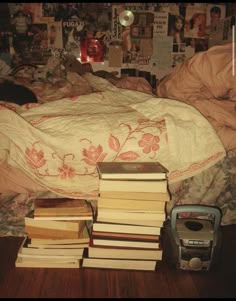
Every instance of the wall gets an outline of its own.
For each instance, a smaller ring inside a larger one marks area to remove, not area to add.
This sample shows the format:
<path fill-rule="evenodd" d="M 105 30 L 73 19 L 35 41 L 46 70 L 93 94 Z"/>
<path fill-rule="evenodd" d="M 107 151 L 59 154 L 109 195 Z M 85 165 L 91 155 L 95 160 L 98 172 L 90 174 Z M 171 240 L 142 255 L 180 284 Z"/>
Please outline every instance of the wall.
<path fill-rule="evenodd" d="M 215 30 L 215 39 L 210 46 L 223 40 L 211 23 L 210 11 L 213 6 L 217 6 L 221 10 L 220 21 L 229 15 L 233 15 L 236 10 L 234 3 L 213 3 L 193 4 L 183 3 L 115 3 L 17 3 L 6 3 L 0 4 L 0 58 L 5 61 L 13 67 L 23 63 L 28 63 L 40 65 L 45 64 L 51 55 L 56 57 L 63 56 L 64 52 L 73 54 L 83 62 L 91 62 L 94 71 L 101 70 L 115 71 L 120 75 L 126 74 L 146 77 L 154 86 L 156 81 L 169 73 L 172 68 L 198 51 L 203 51 L 208 49 L 211 36 Z M 198 17 L 196 31 L 192 26 L 192 20 Z M 22 9 L 24 14 L 19 16 L 17 12 Z M 179 29 L 174 26 L 179 25 Z"/>

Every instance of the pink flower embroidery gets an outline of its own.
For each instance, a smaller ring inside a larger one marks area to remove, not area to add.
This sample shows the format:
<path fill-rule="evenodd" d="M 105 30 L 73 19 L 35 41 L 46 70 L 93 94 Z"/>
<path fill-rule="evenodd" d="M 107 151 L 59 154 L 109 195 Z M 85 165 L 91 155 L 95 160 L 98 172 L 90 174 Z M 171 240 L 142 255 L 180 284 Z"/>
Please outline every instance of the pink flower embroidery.
<path fill-rule="evenodd" d="M 155 151 L 159 149 L 159 147 L 158 143 L 160 140 L 158 136 L 155 136 L 149 133 L 147 133 L 143 135 L 141 140 L 138 143 L 140 147 L 143 147 L 143 152 L 146 153 L 150 153 L 152 150 Z"/>
<path fill-rule="evenodd" d="M 60 174 L 61 179 L 72 178 L 75 176 L 75 169 L 65 164 L 63 164 L 62 167 L 58 168 L 58 170 Z"/>
<path fill-rule="evenodd" d="M 38 151 L 33 147 L 32 149 L 26 148 L 26 152 L 25 150 L 26 155 L 26 159 L 29 164 L 34 168 L 36 169 L 41 167 L 46 164 L 46 160 L 44 159 L 44 155 L 43 151 Z"/>
<path fill-rule="evenodd" d="M 101 145 L 99 145 L 96 147 L 91 145 L 88 149 L 83 149 L 83 154 L 86 158 L 83 159 L 87 164 L 95 166 L 98 161 L 103 161 L 107 154 L 103 153 L 103 149 Z"/>

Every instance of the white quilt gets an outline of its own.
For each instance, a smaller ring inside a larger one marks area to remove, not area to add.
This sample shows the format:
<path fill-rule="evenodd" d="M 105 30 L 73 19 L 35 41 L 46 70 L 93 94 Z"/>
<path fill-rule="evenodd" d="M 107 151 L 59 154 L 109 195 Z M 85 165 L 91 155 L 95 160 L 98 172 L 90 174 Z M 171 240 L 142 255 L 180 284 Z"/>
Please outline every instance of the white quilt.
<path fill-rule="evenodd" d="M 72 98 L 67 98 L 43 104 L 36 104 L 26 105 L 13 109 L 0 105 L 0 161 L 6 162 L 10 165 L 19 169 L 42 186 L 62 196 L 96 198 L 98 191 L 98 177 L 96 169 L 96 161 L 159 161 L 169 169 L 169 182 L 173 183 L 192 176 L 213 165 L 225 156 L 225 150 L 213 127 L 194 107 L 180 102 L 161 98 L 157 98 L 145 93 L 116 88 L 111 86 L 103 87 L 104 91 Z"/>

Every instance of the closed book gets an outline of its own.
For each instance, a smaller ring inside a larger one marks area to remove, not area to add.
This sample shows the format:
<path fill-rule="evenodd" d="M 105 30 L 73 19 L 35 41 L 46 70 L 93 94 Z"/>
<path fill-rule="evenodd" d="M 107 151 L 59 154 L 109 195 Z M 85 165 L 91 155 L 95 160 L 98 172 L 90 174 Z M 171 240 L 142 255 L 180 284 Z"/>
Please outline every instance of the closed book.
<path fill-rule="evenodd" d="M 110 198 L 98 197 L 97 205 L 98 211 L 102 208 L 113 209 L 124 209 L 128 211 L 129 210 L 143 211 L 148 210 L 160 211 L 164 212 L 165 210 L 166 202 L 164 201 L 151 201 L 147 200 L 145 201 L 141 200 L 125 199 L 115 199 Z"/>
<path fill-rule="evenodd" d="M 149 234 L 156 235 L 160 235 L 160 227 L 144 226 L 134 225 L 118 224 L 104 223 L 98 222 L 94 222 L 93 225 L 93 231 L 102 231 L 109 232 L 124 233 Z"/>
<path fill-rule="evenodd" d="M 101 198 L 121 199 L 129 199 L 146 201 L 150 200 L 155 201 L 169 202 L 170 198 L 169 192 L 139 192 L 133 191 L 135 192 L 123 191 L 99 191 L 99 194 Z"/>
<path fill-rule="evenodd" d="M 158 227 L 162 227 L 164 222 L 163 220 L 145 220 L 129 219 L 125 219 L 103 217 L 97 217 L 96 222 L 105 223 L 119 224 L 134 225 L 145 226 Z M 117 217 L 119 217 L 118 215 Z"/>
<path fill-rule="evenodd" d="M 93 258 L 107 258 L 122 259 L 153 260 L 162 260 L 162 255 L 163 251 L 160 249 L 147 249 L 122 247 L 100 246 L 96 246 L 91 244 L 88 249 L 88 257 Z"/>
<path fill-rule="evenodd" d="M 111 179 L 126 180 L 130 179 L 135 180 L 155 180 L 166 179 L 168 170 L 164 166 L 158 162 L 97 162 L 97 168 L 100 179 Z"/>
<path fill-rule="evenodd" d="M 78 238 L 70 238 L 72 239 L 66 238 L 57 239 L 47 238 L 43 239 L 38 238 L 34 238 L 30 239 L 30 242 L 32 246 L 37 246 L 35 247 L 42 245 L 47 246 L 47 245 L 51 246 L 56 245 L 64 245 L 83 244 L 88 244 L 90 238 L 89 233 L 87 227 L 84 227 L 83 231 L 81 233 Z"/>
<path fill-rule="evenodd" d="M 51 238 L 51 239 L 55 238 L 59 239 L 60 238 L 78 238 L 81 236 L 81 232 L 83 231 L 85 226 L 85 222 L 84 220 L 78 221 L 46 221 L 36 220 L 30 216 L 26 216 L 25 219 L 25 230 L 29 237 L 32 238 Z"/>
<path fill-rule="evenodd" d="M 83 248 L 88 247 L 88 244 L 90 243 L 80 243 L 74 244 L 76 243 L 70 244 L 52 244 L 54 245 L 46 244 L 40 244 L 36 246 L 37 245 L 33 244 L 30 243 L 26 246 L 29 248 L 35 248 L 52 249 L 66 249 Z"/>
<path fill-rule="evenodd" d="M 76 231 L 68 230 L 61 230 L 44 228 L 34 227 L 29 226 L 25 226 L 25 230 L 29 238 L 48 239 L 75 239 L 80 237 L 80 232 Z"/>
<path fill-rule="evenodd" d="M 165 180 L 147 180 L 143 181 L 135 180 L 107 180 L 100 179 L 99 182 L 99 191 L 119 191 L 126 192 L 124 191 L 131 192 L 157 192 L 166 193 L 167 191 L 167 181 Z"/>
<path fill-rule="evenodd" d="M 98 212 L 97 216 L 99 217 L 108 218 L 116 218 L 118 215 L 120 220 L 125 219 L 144 220 L 158 220 L 165 221 L 166 216 L 165 213 L 166 212 L 157 212 L 149 210 L 149 211 L 136 212 L 134 211 L 132 212 L 130 211 L 116 210 L 101 208 Z"/>
<path fill-rule="evenodd" d="M 32 247 L 28 247 L 29 240 L 27 238 L 25 242 L 20 248 L 18 253 L 25 254 L 50 255 L 54 256 L 56 255 L 67 256 L 65 255 L 73 256 L 77 256 L 81 257 L 83 255 L 84 249 L 79 247 L 80 248 L 75 247 L 70 249 L 68 248 L 48 248 Z"/>
<path fill-rule="evenodd" d="M 68 216 L 69 218 L 73 217 L 77 217 L 92 216 L 92 209 L 90 203 L 85 200 L 81 199 L 75 199 L 63 198 L 55 199 L 57 198 L 53 199 L 35 199 L 34 202 L 34 217 L 48 217 L 52 218 L 53 217 L 62 217 L 64 218 Z"/>
<path fill-rule="evenodd" d="M 116 259 L 96 258 L 83 258 L 82 263 L 82 267 L 85 268 L 95 268 L 114 269 L 137 270 L 150 271 L 154 271 L 156 270 L 157 262 L 154 260 L 138 260 Z"/>
<path fill-rule="evenodd" d="M 17 257 L 16 261 L 15 262 L 15 267 L 21 268 L 19 267 L 28 268 L 67 268 L 65 269 L 72 268 L 80 268 L 81 266 L 81 260 L 64 262 L 52 261 L 47 261 L 49 260 L 44 261 L 36 260 L 30 260 L 30 261 L 26 259 Z"/>
<path fill-rule="evenodd" d="M 77 221 L 84 220 L 85 221 L 89 220 L 93 220 L 93 215 L 70 216 L 66 215 L 68 216 L 63 215 L 59 216 L 49 215 L 45 216 L 47 215 L 42 216 L 36 215 L 34 217 L 35 220 L 48 221 Z"/>
<path fill-rule="evenodd" d="M 139 240 L 128 240 L 116 239 L 112 239 L 92 238 L 93 244 L 93 245 L 98 246 L 105 246 L 120 247 L 139 248 L 155 249 L 159 249 L 160 245 L 160 243 L 158 242 L 150 242 Z"/>
<path fill-rule="evenodd" d="M 24 220 L 25 221 L 25 225 L 27 228 L 27 226 L 44 229 L 48 229 L 48 230 L 52 229 L 66 231 L 66 230 L 70 231 L 74 231 L 79 232 L 83 231 L 83 230 L 85 226 L 85 222 L 84 220 L 74 221 L 57 221 L 51 220 L 53 221 L 47 221 L 35 220 L 34 218 L 26 216 Z"/>
<path fill-rule="evenodd" d="M 79 259 L 82 259 L 84 253 L 80 255 L 71 255 L 63 254 L 65 255 L 45 254 L 37 254 L 25 253 L 20 250 L 19 251 L 17 256 L 20 258 L 27 258 L 33 260 L 45 260 L 50 261 L 48 260 L 54 261 L 52 260 L 71 261 L 75 261 Z M 84 250 L 86 250 L 85 248 Z"/>
<path fill-rule="evenodd" d="M 139 241 L 155 242 L 159 242 L 160 240 L 160 235 L 141 234 L 125 233 L 121 233 L 97 231 L 92 231 L 91 236 L 91 237 L 95 239 L 95 238 L 100 239 L 100 238 L 105 239 L 113 239 L 132 240 L 136 241 L 141 240 Z"/>
<path fill-rule="evenodd" d="M 44 261 L 57 261 L 66 262 L 71 261 L 69 262 L 76 261 L 83 258 L 83 254 L 81 255 L 63 255 L 45 254 L 33 254 L 23 253 L 20 251 L 19 251 L 17 256 L 20 258 L 23 258 L 28 260 L 29 261 L 35 261 L 39 260 Z"/>

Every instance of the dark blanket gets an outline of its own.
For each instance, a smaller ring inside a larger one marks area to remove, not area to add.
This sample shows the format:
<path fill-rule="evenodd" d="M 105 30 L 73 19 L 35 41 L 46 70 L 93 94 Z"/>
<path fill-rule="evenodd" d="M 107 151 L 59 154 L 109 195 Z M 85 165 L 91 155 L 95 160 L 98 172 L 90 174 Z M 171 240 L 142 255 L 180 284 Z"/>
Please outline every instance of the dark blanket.
<path fill-rule="evenodd" d="M 36 95 L 28 88 L 24 86 L 16 84 L 12 82 L 7 80 L 2 80 L 4 81 L 0 81 L 0 100 L 3 101 L 12 102 L 21 105 L 28 103 L 34 103 L 38 102 L 37 99 Z"/>

